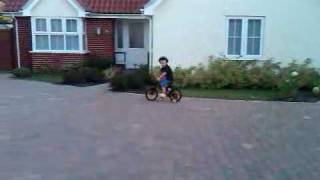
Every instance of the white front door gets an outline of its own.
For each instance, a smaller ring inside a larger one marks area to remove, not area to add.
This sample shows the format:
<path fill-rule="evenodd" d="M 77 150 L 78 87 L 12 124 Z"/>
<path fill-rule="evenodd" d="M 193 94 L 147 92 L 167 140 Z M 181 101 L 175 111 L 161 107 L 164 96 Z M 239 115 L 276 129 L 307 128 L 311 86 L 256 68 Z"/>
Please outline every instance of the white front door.
<path fill-rule="evenodd" d="M 149 36 L 148 37 L 149 32 L 148 23 L 146 20 L 118 20 L 116 24 L 115 46 L 116 48 L 116 64 L 123 64 L 129 69 L 133 69 L 137 68 L 141 65 L 145 65 L 148 64 Z"/>

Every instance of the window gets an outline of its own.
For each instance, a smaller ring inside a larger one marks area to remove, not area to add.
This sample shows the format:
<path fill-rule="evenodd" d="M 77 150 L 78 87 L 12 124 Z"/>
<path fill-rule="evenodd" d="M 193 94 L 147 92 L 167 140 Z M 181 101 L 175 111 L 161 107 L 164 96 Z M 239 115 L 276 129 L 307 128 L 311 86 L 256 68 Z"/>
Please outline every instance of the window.
<path fill-rule="evenodd" d="M 67 32 L 77 32 L 77 20 L 71 19 L 67 19 L 66 22 L 67 28 Z"/>
<path fill-rule="evenodd" d="M 258 55 L 260 54 L 261 38 L 261 20 L 248 20 L 248 29 L 247 46 L 247 54 L 250 55 Z"/>
<path fill-rule="evenodd" d="M 37 43 L 36 44 L 36 49 L 41 50 L 49 50 L 49 40 L 48 35 L 37 35 L 35 36 L 36 40 Z"/>
<path fill-rule="evenodd" d="M 121 21 L 117 21 L 117 27 L 116 25 L 117 30 L 116 28 L 117 32 L 117 46 L 119 49 L 123 48 L 123 22 Z"/>
<path fill-rule="evenodd" d="M 32 21 L 33 23 L 33 50 L 36 51 L 79 51 L 84 50 L 83 44 L 85 37 L 83 30 L 82 23 L 80 19 L 56 18 L 36 18 Z"/>
<path fill-rule="evenodd" d="M 129 36 L 130 48 L 144 48 L 144 23 L 140 23 L 141 22 L 137 23 L 130 23 L 129 26 Z"/>
<path fill-rule="evenodd" d="M 42 32 L 46 32 L 47 30 L 47 28 L 46 19 L 36 19 L 36 31 Z"/>
<path fill-rule="evenodd" d="M 242 34 L 242 20 L 240 19 L 231 19 L 229 22 L 229 29 L 228 50 L 228 54 L 231 55 L 239 55 L 241 54 L 241 50 Z"/>
<path fill-rule="evenodd" d="M 51 32 L 62 32 L 62 20 L 60 19 L 51 19 Z"/>
<path fill-rule="evenodd" d="M 228 36 L 227 55 L 232 57 L 255 58 L 259 58 L 262 54 L 262 44 L 263 28 L 263 24 L 264 18 L 256 17 L 229 17 L 228 20 Z"/>

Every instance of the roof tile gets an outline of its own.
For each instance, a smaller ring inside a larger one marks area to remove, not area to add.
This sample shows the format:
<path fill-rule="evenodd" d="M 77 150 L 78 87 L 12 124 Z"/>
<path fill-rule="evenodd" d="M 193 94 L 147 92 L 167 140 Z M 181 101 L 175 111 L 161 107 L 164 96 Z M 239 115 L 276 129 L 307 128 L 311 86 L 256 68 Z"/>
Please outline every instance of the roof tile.
<path fill-rule="evenodd" d="M 85 10 L 89 12 L 102 13 L 140 13 L 140 9 L 150 0 L 78 0 L 79 3 L 83 6 Z M 5 11 L 8 12 L 12 12 L 19 11 L 22 7 L 27 1 L 28 0 L 5 0 L 6 5 L 5 7 Z"/>

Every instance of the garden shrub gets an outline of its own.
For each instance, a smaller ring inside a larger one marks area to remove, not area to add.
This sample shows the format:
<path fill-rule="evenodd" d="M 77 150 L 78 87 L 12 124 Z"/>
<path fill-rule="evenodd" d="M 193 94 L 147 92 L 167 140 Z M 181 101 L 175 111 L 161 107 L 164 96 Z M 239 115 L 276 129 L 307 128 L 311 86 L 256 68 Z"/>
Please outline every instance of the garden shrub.
<path fill-rule="evenodd" d="M 111 79 L 111 86 L 113 91 L 127 91 L 129 89 L 128 80 L 128 75 L 126 74 L 120 73 L 116 75 Z"/>
<path fill-rule="evenodd" d="M 154 78 L 150 74 L 147 66 L 141 66 L 139 69 L 131 71 L 127 71 L 119 73 L 116 74 L 111 80 L 111 86 L 114 91 L 118 91 L 137 90 L 141 90 L 145 88 L 145 86 L 149 85 L 154 84 Z"/>
<path fill-rule="evenodd" d="M 90 57 L 88 60 L 84 61 L 83 66 L 86 67 L 95 68 L 100 70 L 104 70 L 110 68 L 112 64 L 112 60 L 111 59 L 107 59 L 99 57 Z"/>
<path fill-rule="evenodd" d="M 299 76 L 298 76 L 296 81 L 297 81 L 298 88 L 301 89 L 311 90 L 316 86 L 317 86 L 320 79 L 320 75 L 318 70 L 315 68 L 310 65 L 312 65 L 312 61 L 310 59 L 306 59 L 303 64 L 299 64 L 295 61 L 291 62 L 287 67 L 282 68 L 281 75 L 282 77 L 286 77 L 290 76 L 290 73 L 294 72 L 298 72 Z"/>
<path fill-rule="evenodd" d="M 83 68 L 79 70 L 79 71 L 83 73 L 85 78 L 86 82 L 98 83 L 102 83 L 106 81 L 105 78 L 105 77 L 102 71 L 98 69 L 86 67 Z"/>
<path fill-rule="evenodd" d="M 283 94 L 294 94 L 297 90 L 304 89 L 310 90 L 316 86 L 319 86 L 320 82 L 319 73 L 316 68 L 311 67 L 311 60 L 307 60 L 302 64 L 298 64 L 294 61 L 286 67 L 281 67 L 281 63 L 276 63 L 271 60 L 261 61 L 235 61 L 223 59 L 218 59 L 214 60 L 209 60 L 207 67 L 201 64 L 197 66 L 186 69 L 179 67 L 176 68 L 174 72 L 175 80 L 175 84 L 181 87 L 191 87 L 213 89 L 219 88 L 246 89 L 266 89 L 275 90 L 277 89 L 283 92 Z M 296 71 L 299 75 L 298 76 L 293 79 L 292 80 L 291 73 Z M 288 92 L 291 87 L 292 91 Z"/>
<path fill-rule="evenodd" d="M 109 68 L 105 70 L 104 69 L 103 73 L 105 77 L 106 80 L 110 80 L 115 76 L 117 72 L 112 68 Z"/>
<path fill-rule="evenodd" d="M 32 71 L 28 68 L 27 68 L 21 67 L 23 68 L 17 68 L 12 71 L 13 75 L 18 78 L 27 78 L 32 76 Z"/>
<path fill-rule="evenodd" d="M 275 63 L 271 60 L 267 60 L 262 63 L 262 65 L 255 63 L 251 64 L 251 66 L 249 66 L 247 77 L 248 77 L 248 88 L 257 89 L 275 89 L 280 79 L 280 73 L 281 69 L 280 67 L 280 63 Z"/>
<path fill-rule="evenodd" d="M 279 94 L 278 92 L 280 98 L 284 98 L 295 97 L 297 95 L 299 88 L 298 76 L 299 76 L 298 72 L 294 71 L 286 77 L 282 77 L 282 79 L 278 82 L 278 86 Z"/>
<path fill-rule="evenodd" d="M 65 84 L 74 84 L 93 83 L 101 83 L 105 82 L 105 77 L 103 73 L 103 72 L 98 69 L 86 67 L 82 67 L 78 68 L 74 68 L 67 71 L 63 74 Z"/>
<path fill-rule="evenodd" d="M 86 81 L 86 79 L 83 71 L 79 68 L 74 68 L 76 69 L 71 69 L 67 71 L 66 70 L 63 74 L 63 80 L 65 84 L 78 84 L 85 83 Z"/>
<path fill-rule="evenodd" d="M 193 67 L 188 69 L 184 69 L 180 67 L 177 67 L 174 71 L 174 80 L 176 85 L 180 87 L 187 87 L 192 86 L 191 78 L 192 76 L 192 71 Z M 159 76 L 160 75 L 156 76 L 159 77 Z M 158 71 L 160 71 L 159 69 Z"/>

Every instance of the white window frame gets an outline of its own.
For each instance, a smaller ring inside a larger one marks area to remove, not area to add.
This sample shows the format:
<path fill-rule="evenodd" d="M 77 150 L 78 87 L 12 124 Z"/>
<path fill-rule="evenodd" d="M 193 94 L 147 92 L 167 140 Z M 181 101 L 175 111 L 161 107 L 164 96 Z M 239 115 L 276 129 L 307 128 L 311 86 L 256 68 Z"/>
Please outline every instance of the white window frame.
<path fill-rule="evenodd" d="M 85 34 L 83 26 L 84 24 L 81 18 L 63 17 L 32 17 L 31 22 L 32 20 L 31 26 L 32 24 L 32 52 L 62 53 L 85 53 L 85 48 L 83 44 L 83 39 L 85 38 L 84 36 Z M 63 35 L 64 37 L 64 50 L 51 50 L 51 35 Z M 36 35 L 48 35 L 49 46 L 49 50 L 37 50 L 36 47 Z M 67 50 L 66 36 L 68 35 L 78 35 L 79 37 L 79 50 Z M 51 19 L 61 19 L 62 21 L 62 32 L 51 32 Z M 47 31 L 48 32 L 38 31 L 36 29 L 36 19 L 46 19 Z M 67 28 L 66 23 L 67 20 L 76 20 L 77 22 L 77 32 L 67 32 Z"/>
<path fill-rule="evenodd" d="M 258 60 L 263 58 L 264 41 L 265 35 L 265 17 L 251 16 L 227 16 L 226 21 L 226 42 L 225 53 L 227 58 L 231 59 L 250 60 Z M 241 45 L 241 51 L 240 55 L 230 55 L 228 54 L 229 36 L 229 21 L 232 19 L 242 20 L 242 26 Z M 260 46 L 259 55 L 248 55 L 247 53 L 248 33 L 248 21 L 251 20 L 261 20 L 261 33 Z"/>

